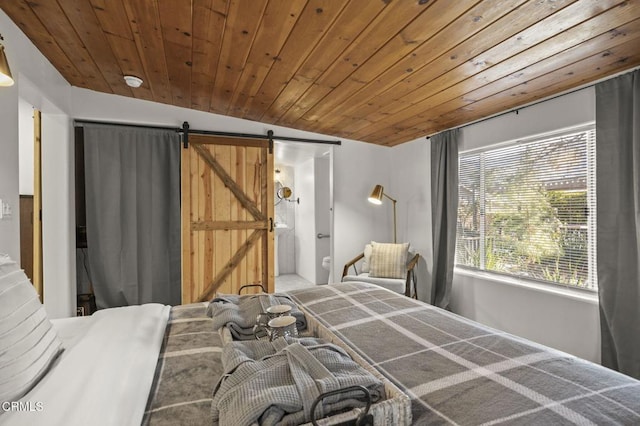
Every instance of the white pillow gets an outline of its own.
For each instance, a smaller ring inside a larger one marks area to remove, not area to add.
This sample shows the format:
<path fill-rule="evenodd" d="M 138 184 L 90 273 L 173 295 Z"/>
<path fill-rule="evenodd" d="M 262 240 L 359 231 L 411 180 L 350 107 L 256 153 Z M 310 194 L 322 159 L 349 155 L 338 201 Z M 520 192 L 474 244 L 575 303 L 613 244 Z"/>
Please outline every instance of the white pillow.
<path fill-rule="evenodd" d="M 370 259 L 370 270 L 369 274 L 371 277 L 388 278 L 404 278 L 406 274 L 407 270 L 406 266 L 409 243 L 396 244 L 388 243 L 377 243 L 372 240 L 372 251 Z"/>
<path fill-rule="evenodd" d="M 18 400 L 39 382 L 61 350 L 61 342 L 51 324 L 34 288 L 22 270 L 6 255 L 0 255 L 0 402 Z"/>

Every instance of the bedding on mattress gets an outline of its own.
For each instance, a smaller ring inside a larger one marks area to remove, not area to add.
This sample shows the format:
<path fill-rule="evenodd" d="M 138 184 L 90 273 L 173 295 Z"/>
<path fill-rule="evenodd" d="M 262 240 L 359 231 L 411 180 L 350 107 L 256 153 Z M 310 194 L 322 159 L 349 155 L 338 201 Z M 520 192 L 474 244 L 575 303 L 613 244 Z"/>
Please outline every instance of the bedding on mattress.
<path fill-rule="evenodd" d="M 206 315 L 207 302 L 172 307 L 169 320 L 164 335 L 164 341 L 159 355 L 152 387 L 142 425 L 163 425 L 172 426 L 177 424 L 200 425 L 212 424 L 211 405 L 213 388 L 222 374 L 221 356 L 223 344 L 220 334 L 212 328 L 212 320 Z"/>
<path fill-rule="evenodd" d="M 412 401 L 413 424 L 541 424 L 618 424 L 633 425 L 640 424 L 640 381 L 578 358 L 490 328 L 443 310 L 370 284 L 353 282 L 290 291 L 292 298 L 306 314 L 311 315 L 345 342 L 408 395 Z"/>
<path fill-rule="evenodd" d="M 64 350 L 50 370 L 30 392 L 20 399 L 21 407 L 30 409 L 23 411 L 18 409 L 5 412 L 0 418 L 2 425 L 139 425 L 143 417 L 145 404 L 149 394 L 167 320 L 169 316 L 170 307 L 156 304 L 100 310 L 88 319 L 82 317 L 75 322 L 63 322 L 59 323 Z"/>

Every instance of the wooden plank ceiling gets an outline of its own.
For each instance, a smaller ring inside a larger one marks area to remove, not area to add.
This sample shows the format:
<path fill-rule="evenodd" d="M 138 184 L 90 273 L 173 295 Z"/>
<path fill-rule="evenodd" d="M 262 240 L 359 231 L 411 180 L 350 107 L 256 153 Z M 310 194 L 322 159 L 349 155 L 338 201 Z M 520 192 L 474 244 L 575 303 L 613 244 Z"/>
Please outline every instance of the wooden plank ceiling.
<path fill-rule="evenodd" d="M 379 144 L 391 146 L 454 127 L 575 88 L 640 65 L 640 0 L 252 0 L 0 0 L 0 6 L 72 85 L 90 89 Z M 123 75 L 136 75 L 144 80 L 142 87 L 133 90 L 124 84 Z"/>

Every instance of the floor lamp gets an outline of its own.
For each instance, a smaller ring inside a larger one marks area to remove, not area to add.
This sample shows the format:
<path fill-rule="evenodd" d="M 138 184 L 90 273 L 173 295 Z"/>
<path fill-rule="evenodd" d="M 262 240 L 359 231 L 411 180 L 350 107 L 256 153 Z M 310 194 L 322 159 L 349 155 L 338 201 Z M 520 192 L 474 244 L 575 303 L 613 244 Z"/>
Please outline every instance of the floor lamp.
<path fill-rule="evenodd" d="M 397 200 L 392 198 L 385 193 L 382 185 L 376 185 L 373 190 L 371 194 L 368 198 L 368 201 L 374 204 L 378 205 L 382 204 L 382 200 L 383 196 L 389 198 L 393 203 L 393 219 L 394 239 L 394 243 L 397 243 L 397 233 L 396 210 L 396 206 Z"/>

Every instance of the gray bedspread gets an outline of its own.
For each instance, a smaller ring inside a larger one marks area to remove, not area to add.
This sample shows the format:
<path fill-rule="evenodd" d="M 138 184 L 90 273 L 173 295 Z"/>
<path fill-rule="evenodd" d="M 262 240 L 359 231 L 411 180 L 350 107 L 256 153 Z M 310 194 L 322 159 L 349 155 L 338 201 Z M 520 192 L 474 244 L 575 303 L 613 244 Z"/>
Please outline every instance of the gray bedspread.
<path fill-rule="evenodd" d="M 316 318 L 411 397 L 413 424 L 451 424 L 468 425 L 521 424 L 555 425 L 563 424 L 608 425 L 613 424 L 640 425 L 640 381 L 578 358 L 484 326 L 443 310 L 366 283 L 345 283 L 289 292 L 302 309 Z"/>
<path fill-rule="evenodd" d="M 212 320 L 206 314 L 207 303 L 199 303 L 172 307 L 168 324 L 165 333 L 165 339 L 160 353 L 153 383 L 142 425 L 211 425 L 211 407 L 213 387 L 222 375 L 222 366 L 221 357 L 223 344 L 220 334 L 212 328 Z"/>

